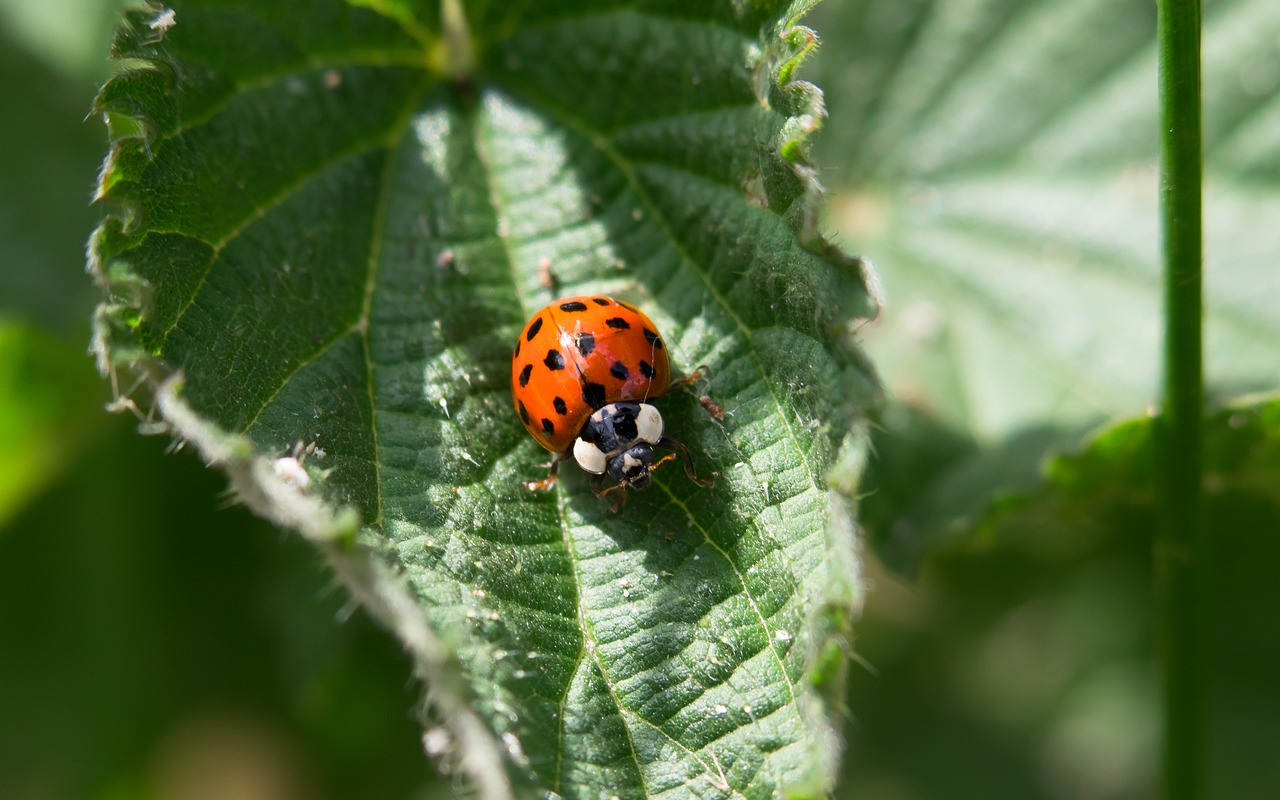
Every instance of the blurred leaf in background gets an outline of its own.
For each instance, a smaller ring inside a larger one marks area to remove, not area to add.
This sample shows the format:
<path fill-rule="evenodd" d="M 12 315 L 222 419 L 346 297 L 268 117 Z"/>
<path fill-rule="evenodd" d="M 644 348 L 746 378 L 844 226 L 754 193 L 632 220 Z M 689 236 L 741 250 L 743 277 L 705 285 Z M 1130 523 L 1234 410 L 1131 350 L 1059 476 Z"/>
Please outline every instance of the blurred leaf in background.
<path fill-rule="evenodd" d="M 854 714 L 844 796 L 1119 798 L 1151 796 L 1158 727 L 1149 584 L 1154 495 L 1145 421 L 1125 422 L 1090 439 L 1083 454 L 1041 465 L 1054 451 L 1075 450 L 1092 426 L 1141 414 L 1157 393 L 1161 323 L 1157 217 L 1155 7 L 1142 1 L 1059 3 L 1037 0 L 853 0 L 821 6 L 814 21 L 827 43 L 813 68 L 832 115 L 818 152 L 832 196 L 828 222 L 876 262 L 888 295 L 883 323 L 864 334 L 892 398 L 881 420 L 862 516 L 876 552 L 893 572 L 879 573 L 859 633 L 860 649 L 878 676 L 855 674 L 848 699 Z M 1205 4 L 1205 75 L 1207 154 L 1207 373 L 1214 402 L 1280 385 L 1279 183 L 1280 8 L 1269 2 L 1219 0 Z M 1276 432 L 1264 399 L 1255 413 L 1231 408 L 1209 417 L 1216 457 L 1209 480 L 1215 569 L 1212 797 L 1275 797 L 1280 779 L 1257 744 L 1280 740 L 1276 689 L 1256 680 L 1256 670 L 1280 668 L 1271 624 L 1277 601 L 1259 596 L 1260 564 L 1274 558 L 1280 515 L 1268 486 L 1276 472 Z"/>
<path fill-rule="evenodd" d="M 10 0 L 0 4 L 0 90 L 10 111 L 0 134 L 0 374 L 0 794 L 7 800 L 74 798 L 208 798 L 210 791 L 247 798 L 405 798 L 439 793 L 421 751 L 409 665 L 395 644 L 346 600 L 321 570 L 313 552 L 242 510 L 225 495 L 225 483 L 187 453 L 165 453 L 167 440 L 139 438 L 134 417 L 111 418 L 101 410 L 111 395 L 88 356 L 89 320 L 98 293 L 83 273 L 85 241 L 101 213 L 88 205 L 107 136 L 99 119 L 85 116 L 108 70 L 106 52 L 121 4 L 112 0 Z"/>
<path fill-rule="evenodd" d="M 830 44 L 816 59 L 814 78 L 826 91 L 832 121 L 817 146 L 831 194 L 830 224 L 879 264 L 889 303 L 882 326 L 866 335 L 896 406 L 889 412 L 864 517 L 888 558 L 906 565 L 933 537 L 977 516 L 993 495 L 1025 488 L 1049 445 L 1069 446 L 1098 423 L 1139 413 L 1156 398 L 1161 330 L 1157 204 L 1154 6 L 1145 0 L 1057 3 L 1040 0 L 854 0 L 819 7 L 817 22 Z M 1206 2 L 1205 67 L 1207 162 L 1207 379 L 1218 398 L 1280 386 L 1280 283 L 1275 278 L 1280 239 L 1280 134 L 1274 110 L 1280 78 L 1280 7 L 1273 3 L 1221 0 Z"/>
<path fill-rule="evenodd" d="M 14 110 L 0 129 L 0 241 L 4 248 L 6 269 L 0 270 L 0 316 L 35 324 L 70 341 L 86 331 L 85 309 L 91 309 L 97 294 L 82 269 L 86 235 L 101 214 L 89 205 L 105 135 L 100 121 L 87 116 L 98 85 L 109 73 L 104 53 L 121 4 L 113 0 L 10 0 L 0 5 L 0 81 L 7 105 Z"/>

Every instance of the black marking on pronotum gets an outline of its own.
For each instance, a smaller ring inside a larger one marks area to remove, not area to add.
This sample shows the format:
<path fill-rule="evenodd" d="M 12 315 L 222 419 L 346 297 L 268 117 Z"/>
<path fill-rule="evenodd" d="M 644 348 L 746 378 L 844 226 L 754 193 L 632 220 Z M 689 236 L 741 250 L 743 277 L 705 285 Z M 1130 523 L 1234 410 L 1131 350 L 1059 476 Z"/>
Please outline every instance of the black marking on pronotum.
<path fill-rule="evenodd" d="M 576 345 L 579 351 L 583 356 L 587 356 L 594 350 L 595 344 L 595 338 L 593 334 L 589 333 L 579 333 L 576 339 Z"/>
<path fill-rule="evenodd" d="M 573 301 L 560 304 L 559 308 L 565 312 L 579 312 L 584 311 L 588 308 L 583 302 Z"/>
<path fill-rule="evenodd" d="M 553 435 L 555 431 L 554 423 L 549 418 L 543 418 L 541 422 L 543 430 L 547 435 Z"/>
<path fill-rule="evenodd" d="M 608 327 L 621 330 L 628 329 L 630 328 L 629 323 L 624 319 L 620 317 L 615 317 L 606 320 L 605 323 Z"/>
<path fill-rule="evenodd" d="M 631 407 L 632 403 L 619 406 L 612 418 L 612 429 L 620 441 L 633 442 L 638 439 L 638 427 L 636 415 L 636 410 Z"/>
<path fill-rule="evenodd" d="M 596 304 L 602 306 L 606 306 L 610 305 L 610 301 L 606 298 L 600 297 L 596 297 L 591 300 Z"/>
<path fill-rule="evenodd" d="M 629 372 L 625 364 L 620 361 L 615 361 L 610 369 L 610 374 L 619 380 L 626 380 L 629 375 Z"/>
<path fill-rule="evenodd" d="M 525 335 L 526 341 L 531 342 L 536 336 L 543 324 L 543 320 L 541 316 L 538 316 L 530 325 Z"/>
<path fill-rule="evenodd" d="M 531 420 L 529 413 L 522 401 L 518 401 L 518 407 L 522 420 L 526 425 L 530 424 Z"/>
<path fill-rule="evenodd" d="M 655 369 L 647 362 L 642 359 L 639 363 L 639 369 L 642 375 L 646 378 L 651 379 L 655 377 L 656 373 Z"/>
<path fill-rule="evenodd" d="M 656 332 L 652 331 L 647 328 L 643 328 L 643 334 L 648 343 L 655 349 L 663 349 L 663 343 L 660 336 Z"/>
<path fill-rule="evenodd" d="M 597 409 L 605 404 L 606 393 L 605 388 L 602 384 L 588 382 L 583 384 L 582 395 L 584 400 L 592 409 Z"/>
<path fill-rule="evenodd" d="M 544 361 L 545 365 L 552 371 L 560 370 L 564 368 L 565 364 L 563 357 L 558 350 L 552 349 L 548 353 Z"/>
<path fill-rule="evenodd" d="M 590 419 L 582 428 L 579 434 L 579 438 L 597 446 L 601 444 L 601 426 L 595 423 L 594 419 Z"/>
<path fill-rule="evenodd" d="M 554 398 L 553 405 L 557 413 L 561 415 L 567 415 L 567 405 L 564 399 L 558 396 Z"/>

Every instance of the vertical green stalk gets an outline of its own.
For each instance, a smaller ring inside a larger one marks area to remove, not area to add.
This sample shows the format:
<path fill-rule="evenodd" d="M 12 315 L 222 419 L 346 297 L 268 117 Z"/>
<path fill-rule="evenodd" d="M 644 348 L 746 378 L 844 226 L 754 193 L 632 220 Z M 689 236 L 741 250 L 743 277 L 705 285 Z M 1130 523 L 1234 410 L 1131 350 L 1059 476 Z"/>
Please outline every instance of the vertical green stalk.
<path fill-rule="evenodd" d="M 1206 569 L 1201 503 L 1203 390 L 1202 347 L 1202 218 L 1201 213 L 1202 163 L 1200 51 L 1201 0 L 1158 0 L 1158 34 L 1161 143 L 1161 188 L 1166 326 L 1162 409 L 1158 431 L 1163 516 L 1154 551 L 1158 648 L 1162 671 L 1164 712 L 1163 797 L 1167 800 L 1191 800 L 1204 797 L 1205 777 L 1206 678 L 1203 655 L 1206 649 L 1203 579 Z"/>

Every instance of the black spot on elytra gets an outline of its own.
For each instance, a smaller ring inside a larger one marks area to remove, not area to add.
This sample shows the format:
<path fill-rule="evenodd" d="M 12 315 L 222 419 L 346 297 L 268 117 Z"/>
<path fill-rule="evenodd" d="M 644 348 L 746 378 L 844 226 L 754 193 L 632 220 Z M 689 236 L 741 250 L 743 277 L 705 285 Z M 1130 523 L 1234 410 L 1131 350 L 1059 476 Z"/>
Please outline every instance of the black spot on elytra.
<path fill-rule="evenodd" d="M 518 337 L 513 355 L 513 360 L 519 357 L 521 345 Z"/>
<path fill-rule="evenodd" d="M 544 362 L 547 367 L 553 371 L 564 369 L 565 364 L 562 354 L 557 350 L 553 349 L 549 350 Z"/>
<path fill-rule="evenodd" d="M 525 334 L 526 341 L 531 342 L 535 337 L 537 335 L 543 324 L 543 319 L 539 315 L 530 325 Z"/>
<path fill-rule="evenodd" d="M 582 394 L 584 400 L 592 409 L 597 409 L 605 405 L 605 399 L 606 395 L 605 388 L 602 384 L 588 382 L 583 385 Z"/>
<path fill-rule="evenodd" d="M 629 375 L 629 371 L 625 364 L 620 361 L 615 361 L 610 369 L 610 374 L 619 380 L 626 380 Z"/>
<path fill-rule="evenodd" d="M 615 317 L 606 320 L 605 323 L 608 327 L 621 330 L 629 329 L 630 327 L 629 323 L 624 319 L 620 317 Z"/>
<path fill-rule="evenodd" d="M 664 346 L 661 338 L 657 333 L 646 328 L 643 329 L 643 334 L 648 343 L 655 349 L 663 349 Z"/>
<path fill-rule="evenodd" d="M 584 303 L 575 301 L 572 302 L 562 303 L 559 307 L 562 311 L 571 313 L 584 311 L 588 308 Z"/>
<path fill-rule="evenodd" d="M 541 422 L 543 430 L 547 435 L 552 435 L 556 431 L 553 422 L 547 418 L 543 418 Z"/>
<path fill-rule="evenodd" d="M 606 298 L 601 297 L 597 297 L 592 299 L 595 304 L 602 306 L 606 306 L 610 305 L 610 300 Z"/>
<path fill-rule="evenodd" d="M 529 425 L 531 420 L 530 416 L 525 406 L 522 401 L 518 401 L 519 412 L 525 425 Z"/>
<path fill-rule="evenodd" d="M 567 405 L 564 399 L 558 396 L 554 398 L 553 405 L 557 413 L 561 415 L 567 415 Z"/>
<path fill-rule="evenodd" d="M 519 384 L 522 388 L 527 386 L 531 376 L 533 365 L 528 363 L 522 370 L 519 375 Z"/>
<path fill-rule="evenodd" d="M 655 369 L 647 362 L 642 359 L 639 363 L 639 369 L 642 375 L 646 378 L 651 379 L 655 377 L 656 373 Z"/>
<path fill-rule="evenodd" d="M 580 353 L 584 356 L 588 355 L 595 349 L 595 338 L 593 334 L 589 333 L 579 333 L 576 339 L 576 345 Z"/>

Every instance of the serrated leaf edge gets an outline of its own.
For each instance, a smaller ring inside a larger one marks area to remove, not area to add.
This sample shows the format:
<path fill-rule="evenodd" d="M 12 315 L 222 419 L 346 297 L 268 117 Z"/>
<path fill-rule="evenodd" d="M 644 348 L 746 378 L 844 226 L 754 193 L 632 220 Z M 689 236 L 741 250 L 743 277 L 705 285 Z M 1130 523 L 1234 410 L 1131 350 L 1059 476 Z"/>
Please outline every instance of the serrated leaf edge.
<path fill-rule="evenodd" d="M 194 447 L 209 465 L 226 471 L 236 496 L 255 513 L 284 528 L 295 530 L 318 548 L 353 596 L 396 635 L 413 659 L 416 674 L 426 689 L 425 702 L 448 729 L 460 768 L 471 780 L 481 798 L 515 798 L 510 752 L 468 703 L 463 665 L 431 629 L 405 576 L 378 552 L 353 542 L 361 520 L 356 509 L 329 504 L 279 470 L 279 459 L 255 451 L 247 437 L 229 433 L 203 420 L 181 398 L 181 373 L 164 376 L 165 368 L 141 348 L 130 347 L 112 332 L 130 312 L 145 313 L 145 299 L 106 274 L 103 258 L 110 246 L 101 227 L 90 242 L 87 266 L 108 296 L 95 315 L 92 349 L 101 372 L 111 378 L 119 408 L 137 408 L 118 384 L 116 371 L 120 366 L 140 375 L 139 382 L 155 387 L 153 401 L 167 432 Z M 800 245 L 843 268 L 855 268 L 874 305 L 867 319 L 878 315 L 882 302 L 869 262 L 847 255 L 820 234 L 821 201 L 825 192 L 808 157 L 810 141 L 827 117 L 821 90 L 810 82 L 795 79 L 792 74 L 818 45 L 815 32 L 794 22 L 814 4 L 801 3 L 773 28 L 772 45 L 767 47 L 760 64 L 769 74 L 763 103 L 777 105 L 786 118 L 776 143 L 778 156 L 792 169 L 803 190 L 787 213 Z M 849 495 L 842 488 L 829 493 L 831 509 L 826 532 L 830 548 L 848 554 L 848 582 L 836 581 L 826 588 L 815 613 L 831 622 L 831 636 L 847 654 L 852 622 L 863 604 L 856 555 L 856 529 Z M 95 200 L 121 203 L 118 234 L 128 239 L 145 231 L 141 208 L 133 201 L 112 196 L 111 186 L 124 147 L 139 146 L 145 153 L 163 133 L 142 107 L 132 114 L 116 108 L 109 113 L 128 115 L 141 133 L 115 137 L 102 167 Z M 829 793 L 835 772 L 838 733 L 831 729 L 829 746 L 822 749 L 831 761 L 806 778 L 826 786 L 793 786 L 788 791 Z M 163 74 L 171 67 L 162 54 L 133 54 L 129 59 L 140 66 L 132 72 L 151 71 Z M 792 689 L 793 700 L 808 705 L 820 700 L 828 714 L 838 710 L 838 698 Z M 839 446 L 838 465 L 859 446 L 848 439 Z M 704 763 L 715 786 L 714 771 Z"/>
<path fill-rule="evenodd" d="M 256 452 L 246 437 L 226 432 L 202 420 L 180 397 L 182 375 L 176 374 L 159 383 L 154 400 L 170 434 L 194 447 L 208 465 L 225 471 L 237 498 L 255 513 L 281 527 L 297 531 L 320 550 L 325 559 L 359 603 L 397 636 L 412 658 L 417 678 L 428 688 L 424 702 L 443 720 L 453 739 L 460 769 L 470 778 L 479 796 L 488 800 L 509 800 L 516 796 L 508 775 L 506 749 L 466 700 L 467 693 L 462 662 L 432 630 L 406 578 L 393 565 L 368 548 L 353 541 L 361 521 L 357 509 L 328 503 L 280 471 L 277 460 Z"/>

